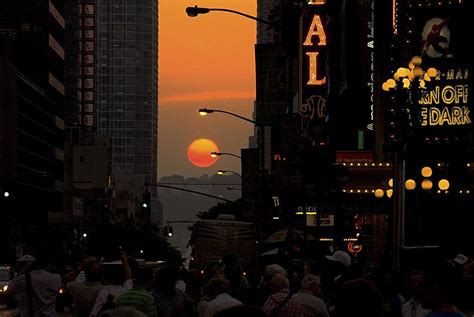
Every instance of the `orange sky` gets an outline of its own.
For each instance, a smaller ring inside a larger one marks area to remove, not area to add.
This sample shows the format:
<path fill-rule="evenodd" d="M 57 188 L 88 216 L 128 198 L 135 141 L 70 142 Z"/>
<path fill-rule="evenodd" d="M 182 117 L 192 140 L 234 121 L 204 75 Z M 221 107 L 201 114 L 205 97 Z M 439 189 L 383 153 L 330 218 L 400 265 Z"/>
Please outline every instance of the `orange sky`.
<path fill-rule="evenodd" d="M 223 152 L 228 152 L 240 155 L 240 149 L 248 147 L 248 136 L 253 133 L 253 126 L 247 122 L 225 115 L 217 113 L 200 118 L 197 110 L 203 107 L 220 109 L 237 113 L 251 118 L 255 96 L 255 78 L 254 45 L 256 41 L 256 22 L 234 14 L 223 12 L 213 12 L 193 18 L 186 16 L 185 7 L 197 5 L 201 7 L 232 9 L 256 16 L 256 0 L 225 1 L 221 0 L 159 0 L 159 6 L 159 142 L 158 173 L 159 177 L 175 174 L 187 176 L 211 175 L 219 169 L 227 169 L 240 171 L 240 160 L 229 156 L 222 156 L 214 166 L 206 168 L 195 167 L 188 161 L 186 153 L 188 145 L 198 138 L 207 138 L 213 140 Z"/>

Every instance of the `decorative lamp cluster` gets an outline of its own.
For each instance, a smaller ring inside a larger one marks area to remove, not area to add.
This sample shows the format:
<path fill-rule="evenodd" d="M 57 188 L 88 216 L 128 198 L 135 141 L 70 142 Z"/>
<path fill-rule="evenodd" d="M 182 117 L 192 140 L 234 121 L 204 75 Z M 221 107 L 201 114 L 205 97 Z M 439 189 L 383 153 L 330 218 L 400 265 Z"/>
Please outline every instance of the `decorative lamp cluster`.
<path fill-rule="evenodd" d="M 430 178 L 433 174 L 432 167 L 426 166 L 420 169 L 421 177 L 425 178 L 421 182 L 421 188 L 426 191 L 429 191 L 433 189 L 433 182 Z M 391 177 L 388 181 L 389 190 L 388 188 L 384 193 L 384 189 L 377 189 L 373 192 L 376 198 L 382 198 L 385 194 L 389 198 L 391 198 L 393 194 L 393 180 Z M 450 183 L 449 180 L 443 178 L 438 181 L 438 193 L 441 193 L 443 191 L 447 193 L 450 187 Z M 407 179 L 405 182 L 405 189 L 409 191 L 415 190 L 417 185 L 416 181 L 413 179 Z M 469 193 L 467 189 L 465 193 Z"/>
<path fill-rule="evenodd" d="M 416 78 L 419 82 L 419 88 L 426 89 L 426 81 L 431 81 L 431 79 L 438 76 L 438 70 L 434 68 L 429 68 L 425 71 L 421 68 L 422 60 L 421 56 L 414 56 L 409 63 L 407 68 L 401 67 L 394 73 L 393 78 L 389 79 L 382 84 L 382 89 L 385 91 L 390 91 L 391 89 L 395 89 L 398 85 L 402 85 L 402 88 L 407 89 L 411 88 Z"/>

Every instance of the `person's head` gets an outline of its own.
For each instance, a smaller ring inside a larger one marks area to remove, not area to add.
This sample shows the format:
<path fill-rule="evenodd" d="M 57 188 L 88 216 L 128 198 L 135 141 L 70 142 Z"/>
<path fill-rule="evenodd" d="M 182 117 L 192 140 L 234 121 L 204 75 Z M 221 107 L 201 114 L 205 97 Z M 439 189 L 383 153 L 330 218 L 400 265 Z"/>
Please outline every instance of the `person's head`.
<path fill-rule="evenodd" d="M 259 285 L 262 279 L 262 273 L 259 271 L 261 270 L 254 268 L 256 269 L 249 269 L 251 270 L 247 271 L 247 275 L 246 275 L 249 285 L 250 288 L 257 288 Z"/>
<path fill-rule="evenodd" d="M 320 277 L 312 274 L 307 274 L 303 279 L 301 283 L 301 289 L 307 290 L 311 292 L 314 296 L 318 296 L 321 294 L 321 290 Z"/>
<path fill-rule="evenodd" d="M 212 278 L 207 285 L 206 290 L 206 292 L 211 298 L 221 294 L 226 293 L 228 292 L 230 287 L 230 283 L 227 279 L 223 278 Z"/>
<path fill-rule="evenodd" d="M 375 285 L 375 284 L 367 280 L 359 279 L 351 280 L 343 284 L 336 298 L 336 317 L 343 317 L 350 316 L 355 317 L 381 317 L 383 313 L 383 299 L 381 294 Z"/>
<path fill-rule="evenodd" d="M 151 290 L 153 285 L 153 272 L 151 268 L 141 268 L 138 272 L 135 282 L 138 285 L 145 288 L 147 290 Z"/>
<path fill-rule="evenodd" d="M 287 274 L 285 269 L 281 266 L 278 264 L 272 264 L 266 266 L 265 271 L 263 277 L 263 281 L 264 285 L 269 286 L 270 282 L 275 275 L 278 274 L 286 275 Z"/>
<path fill-rule="evenodd" d="M 346 252 L 338 250 L 333 253 L 333 255 L 327 256 L 326 255 L 326 259 L 328 259 L 332 265 L 332 269 L 338 274 L 342 273 L 349 269 L 351 266 L 352 261 L 351 258 Z"/>
<path fill-rule="evenodd" d="M 155 274 L 155 284 L 158 290 L 168 295 L 170 295 L 174 294 L 176 286 L 176 282 L 178 279 L 178 273 L 176 269 L 168 268 L 164 268 Z"/>
<path fill-rule="evenodd" d="M 16 271 L 19 271 L 24 269 L 28 266 L 31 269 L 35 262 L 36 262 L 36 258 L 31 255 L 24 255 L 17 259 L 16 267 Z"/>
<path fill-rule="evenodd" d="M 444 305 L 450 305 L 454 304 L 457 296 L 456 291 L 458 289 L 461 279 L 461 275 L 452 261 L 442 261 L 434 266 L 434 267 L 425 278 L 425 286 L 422 290 L 422 296 L 421 300 L 424 306 L 435 310 Z"/>
<path fill-rule="evenodd" d="M 268 315 L 267 314 L 257 307 L 248 305 L 239 305 L 237 306 L 231 307 L 223 310 L 214 315 L 216 317 L 243 317 L 241 316 L 250 317 L 265 317 Z"/>
<path fill-rule="evenodd" d="M 214 278 L 225 278 L 225 266 L 223 263 L 219 262 L 208 263 L 205 269 L 205 281 L 209 281 Z"/>
<path fill-rule="evenodd" d="M 269 286 L 271 294 L 275 294 L 279 292 L 284 289 L 289 289 L 290 284 L 288 279 L 285 275 L 281 274 L 275 274 L 271 280 Z"/>
<path fill-rule="evenodd" d="M 84 269 L 84 273 L 86 281 L 91 282 L 101 282 L 102 278 L 102 266 L 100 262 L 96 260 L 89 262 Z"/>
<path fill-rule="evenodd" d="M 411 291 L 414 298 L 417 299 L 421 296 L 422 289 L 424 284 L 424 272 L 420 270 L 415 270 L 409 273 L 409 285 L 410 291 Z"/>
<path fill-rule="evenodd" d="M 103 267 L 103 276 L 107 284 L 112 285 L 122 285 L 124 282 L 124 269 L 122 265 L 120 264 L 104 264 Z"/>

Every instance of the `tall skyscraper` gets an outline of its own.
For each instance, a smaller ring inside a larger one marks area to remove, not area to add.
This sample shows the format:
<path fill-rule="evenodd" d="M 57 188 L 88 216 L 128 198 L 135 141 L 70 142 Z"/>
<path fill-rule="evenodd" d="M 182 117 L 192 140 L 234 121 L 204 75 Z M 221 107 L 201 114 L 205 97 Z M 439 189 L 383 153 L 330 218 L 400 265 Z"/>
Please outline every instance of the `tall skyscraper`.
<path fill-rule="evenodd" d="M 112 172 L 115 189 L 130 189 L 134 184 L 147 182 L 154 183 L 157 178 L 157 120 L 158 116 L 157 93 L 158 67 L 158 0 L 97 0 L 95 6 L 95 64 L 96 68 L 95 101 L 95 108 L 97 133 L 102 136 L 110 136 L 112 140 Z"/>
<path fill-rule="evenodd" d="M 102 140 L 109 144 L 110 158 L 99 162 L 96 157 L 84 157 L 83 163 L 89 160 L 95 161 L 96 165 L 101 164 L 111 171 L 107 185 L 108 193 L 116 193 L 110 197 L 106 198 L 102 187 L 95 188 L 100 199 L 117 198 L 120 202 L 108 204 L 112 213 L 116 212 L 126 217 L 137 216 L 138 207 L 144 184 L 157 182 L 157 119 L 158 113 L 157 96 L 158 62 L 158 0 L 65 0 L 66 32 L 65 44 L 66 56 L 66 112 L 65 121 L 68 128 L 68 141 L 76 148 L 73 152 L 83 153 L 76 147 L 102 146 Z M 83 175 L 74 175 L 73 180 L 76 195 L 83 198 Z M 99 213 L 94 203 L 90 208 L 91 215 Z M 157 215 L 141 215 L 147 222 Z M 154 197 L 154 188 L 148 188 Z M 159 209 L 152 206 L 151 213 Z"/>

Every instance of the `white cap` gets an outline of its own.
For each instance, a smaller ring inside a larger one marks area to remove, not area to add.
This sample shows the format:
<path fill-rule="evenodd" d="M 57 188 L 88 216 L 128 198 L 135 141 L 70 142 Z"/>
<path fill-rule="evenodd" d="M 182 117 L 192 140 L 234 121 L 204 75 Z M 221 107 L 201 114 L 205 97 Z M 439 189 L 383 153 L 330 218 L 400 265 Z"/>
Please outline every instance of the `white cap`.
<path fill-rule="evenodd" d="M 36 258 L 30 255 L 24 255 L 18 259 L 17 262 L 35 262 Z"/>
<path fill-rule="evenodd" d="M 326 258 L 333 261 L 338 262 L 342 264 L 347 267 L 350 267 L 351 265 L 351 258 L 346 252 L 342 251 L 335 251 L 333 255 L 331 256 L 326 256 Z"/>
<path fill-rule="evenodd" d="M 462 254 L 458 254 L 453 260 L 455 262 L 461 265 L 464 265 L 469 259 L 468 257 Z"/>

